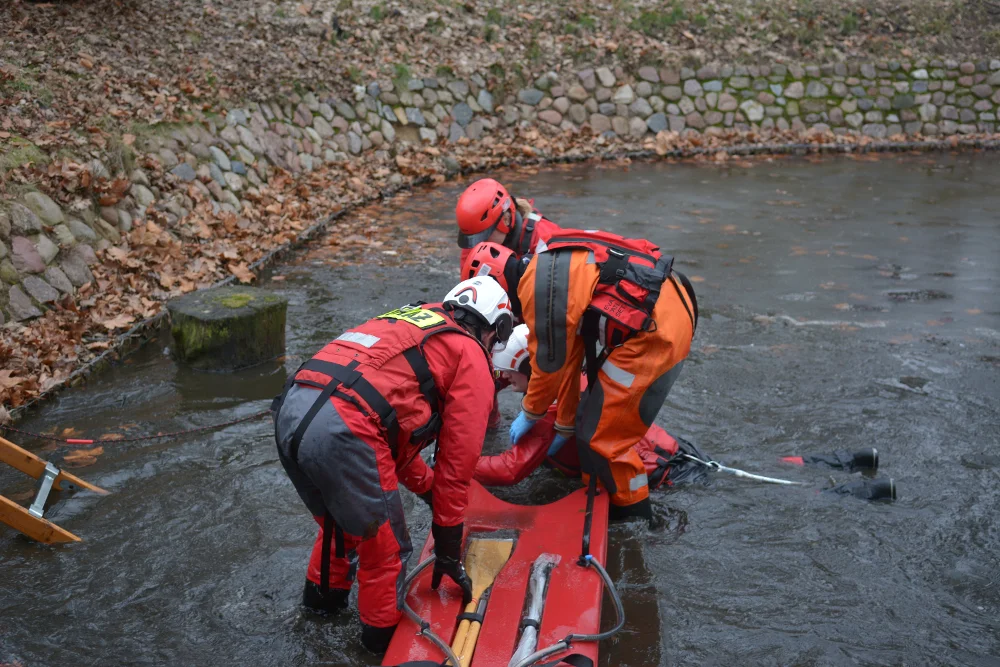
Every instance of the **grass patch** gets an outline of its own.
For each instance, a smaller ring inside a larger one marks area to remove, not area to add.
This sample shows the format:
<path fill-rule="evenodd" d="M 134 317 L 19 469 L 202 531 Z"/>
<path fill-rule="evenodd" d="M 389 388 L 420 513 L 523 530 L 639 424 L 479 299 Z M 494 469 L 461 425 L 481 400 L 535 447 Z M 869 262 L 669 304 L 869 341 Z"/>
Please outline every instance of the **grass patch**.
<path fill-rule="evenodd" d="M 347 72 L 349 77 L 352 82 L 356 84 L 360 84 L 363 78 L 362 71 L 355 65 L 349 65 Z"/>
<path fill-rule="evenodd" d="M 496 8 L 492 8 L 486 13 L 485 22 L 488 24 L 496 25 L 502 27 L 506 25 L 507 21 L 502 12 Z"/>
<path fill-rule="evenodd" d="M 386 18 L 387 14 L 384 4 L 379 3 L 371 7 L 369 11 L 369 15 L 374 21 L 379 22 L 383 21 Z"/>
<path fill-rule="evenodd" d="M 668 10 L 643 10 L 637 18 L 633 20 L 630 26 L 648 36 L 658 37 L 664 35 L 668 29 L 686 19 L 684 7 L 675 2 Z"/>
<path fill-rule="evenodd" d="M 840 32 L 844 35 L 851 35 L 858 31 L 859 25 L 859 17 L 854 13 L 849 11 L 843 18 L 841 22 Z"/>
<path fill-rule="evenodd" d="M 10 170 L 31 164 L 38 166 L 49 163 L 49 157 L 34 144 L 26 139 L 15 135 L 5 141 L 7 147 L 0 154 L 0 179 Z"/>
<path fill-rule="evenodd" d="M 455 74 L 454 70 L 449 66 L 441 65 L 436 68 L 435 73 L 438 78 L 454 78 Z"/>

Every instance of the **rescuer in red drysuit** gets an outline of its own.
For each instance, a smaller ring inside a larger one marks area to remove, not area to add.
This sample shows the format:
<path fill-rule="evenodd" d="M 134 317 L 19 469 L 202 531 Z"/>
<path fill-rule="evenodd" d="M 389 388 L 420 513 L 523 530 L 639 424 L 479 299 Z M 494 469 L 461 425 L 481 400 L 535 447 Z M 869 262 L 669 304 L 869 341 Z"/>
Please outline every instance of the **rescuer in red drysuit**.
<path fill-rule="evenodd" d="M 579 459 L 573 436 L 566 438 L 555 431 L 556 407 L 555 402 L 543 417 L 511 448 L 499 455 L 481 456 L 476 466 L 474 480 L 489 486 L 507 486 L 519 483 L 544 463 L 570 477 L 579 477 L 581 473 Z M 684 459 L 679 453 L 692 455 L 702 460 L 708 460 L 698 448 L 684 440 L 679 441 L 655 424 L 650 426 L 645 436 L 633 447 L 641 459 L 646 471 L 651 489 L 702 480 L 708 475 L 704 466 Z M 496 346 L 493 355 L 494 367 L 515 391 L 522 393 L 526 392 L 531 372 L 530 355 L 528 351 L 528 327 L 522 324 L 516 327 L 505 346 Z M 581 386 L 586 387 L 585 377 L 581 379 Z"/>
<path fill-rule="evenodd" d="M 489 348 L 507 339 L 514 325 L 506 293 L 490 277 L 460 282 L 440 304 L 409 306 L 386 313 L 340 335 L 292 375 L 273 407 L 279 458 L 305 504 L 321 527 L 308 568 L 302 604 L 315 612 L 335 612 L 346 607 L 352 582 L 357 576 L 363 645 L 375 652 L 385 652 L 400 617 L 398 598 L 411 548 L 398 488 L 401 483 L 432 505 L 436 560 L 431 584 L 436 589 L 445 574 L 461 587 L 466 603 L 471 599 L 471 583 L 461 562 L 463 522 L 473 470 L 479 456 L 494 395 Z M 420 451 L 437 440 L 436 466 L 432 471 L 420 456 Z"/>

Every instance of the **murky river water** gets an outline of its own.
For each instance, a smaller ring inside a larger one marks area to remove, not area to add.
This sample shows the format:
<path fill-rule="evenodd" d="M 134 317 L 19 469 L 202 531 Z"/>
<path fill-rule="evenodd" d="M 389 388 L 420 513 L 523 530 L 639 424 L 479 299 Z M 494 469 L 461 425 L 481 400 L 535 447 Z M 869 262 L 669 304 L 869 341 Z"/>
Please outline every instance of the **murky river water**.
<path fill-rule="evenodd" d="M 724 167 L 683 164 L 583 167 L 508 176 L 509 183 L 559 223 L 649 237 L 674 253 L 698 291 L 703 316 L 692 355 L 657 421 L 730 465 L 825 486 L 827 471 L 786 468 L 777 461 L 782 455 L 876 446 L 901 496 L 894 505 L 870 505 L 851 499 L 718 477 L 711 486 L 655 494 L 654 504 L 667 525 L 659 531 L 614 527 L 608 561 L 629 613 L 626 632 L 604 649 L 603 664 L 1000 665 L 1000 169 L 995 157 L 942 155 L 874 160 L 778 161 Z M 63 496 L 48 515 L 85 539 L 81 545 L 54 548 L 33 544 L 0 527 L 0 664 L 366 665 L 373 661 L 356 647 L 356 619 L 316 620 L 296 607 L 315 528 L 276 459 L 269 422 L 260 421 L 177 441 L 106 447 L 96 464 L 78 473 L 113 492 L 108 497 Z M 176 367 L 162 346 L 151 346 L 85 388 L 65 393 L 22 425 L 34 430 L 71 427 L 96 437 L 126 425 L 131 435 L 213 424 L 262 410 L 290 369 L 345 328 L 412 299 L 439 299 L 456 280 L 451 212 L 462 183 L 400 201 L 372 222 L 374 239 L 397 224 L 401 239 L 372 247 L 356 236 L 336 246 L 321 241 L 306 256 L 276 269 L 268 286 L 290 297 L 286 362 L 231 376 L 201 375 Z M 574 486 L 541 470 L 520 485 L 497 493 L 516 502 L 549 501 Z M 417 542 L 429 527 L 429 513 L 407 493 L 409 521 Z M 0 471 L 0 491 L 15 496 L 32 488 L 7 471 Z M 503 407 L 508 420 L 516 414 L 516 400 L 505 391 Z"/>

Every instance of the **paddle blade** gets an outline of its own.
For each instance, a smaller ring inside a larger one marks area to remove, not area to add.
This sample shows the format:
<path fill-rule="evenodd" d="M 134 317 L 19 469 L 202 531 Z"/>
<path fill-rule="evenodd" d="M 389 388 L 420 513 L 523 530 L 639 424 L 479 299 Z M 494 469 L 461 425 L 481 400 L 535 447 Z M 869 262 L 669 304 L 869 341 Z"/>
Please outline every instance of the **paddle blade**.
<path fill-rule="evenodd" d="M 480 598 L 485 590 L 492 585 L 497 576 L 509 559 L 514 546 L 513 538 L 499 539 L 470 537 L 466 554 L 465 565 L 467 573 L 472 580 L 474 602 Z"/>

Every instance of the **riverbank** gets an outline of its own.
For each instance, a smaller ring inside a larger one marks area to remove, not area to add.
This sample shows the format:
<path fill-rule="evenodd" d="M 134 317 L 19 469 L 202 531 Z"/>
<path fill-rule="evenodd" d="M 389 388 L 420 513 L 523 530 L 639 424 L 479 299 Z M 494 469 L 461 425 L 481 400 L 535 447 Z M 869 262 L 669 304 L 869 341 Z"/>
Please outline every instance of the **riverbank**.
<path fill-rule="evenodd" d="M 846 37 L 826 64 L 803 64 L 801 58 L 816 54 L 791 39 L 783 52 L 728 53 L 723 47 L 694 50 L 670 45 L 675 32 L 697 27 L 697 16 L 684 6 L 660 22 L 643 3 L 630 4 L 618 20 L 596 4 L 575 15 L 580 29 L 568 30 L 570 14 L 544 6 L 507 17 L 500 6 L 483 7 L 484 19 L 465 9 L 358 3 L 341 12 L 321 2 L 286 7 L 267 1 L 202 8 L 183 2 L 120 10 L 120 25 L 130 27 L 129 39 L 112 39 L 106 16 L 87 6 L 9 5 L 0 73 L 2 160 L 0 186 L 0 410 L 16 409 L 85 375 L 117 354 L 160 314 L 164 299 L 224 281 L 252 282 L 267 258 L 320 232 L 335 214 L 337 235 L 354 243 L 378 243 L 391 229 L 372 232 L 343 212 L 412 186 L 507 165 L 623 155 L 720 159 L 746 152 L 990 146 L 994 142 L 1000 93 L 1000 59 L 936 56 L 930 45 L 912 39 L 900 60 L 843 60 L 873 54 Z M 600 42 L 603 46 L 578 64 L 566 53 Z M 185 30 L 171 33 L 153 27 L 174 18 Z M 979 41 L 967 39 L 948 48 L 977 52 Z M 270 44 L 269 58 L 245 53 Z M 721 45 L 703 25 L 706 44 Z M 559 35 L 532 29 L 559 27 Z"/>

